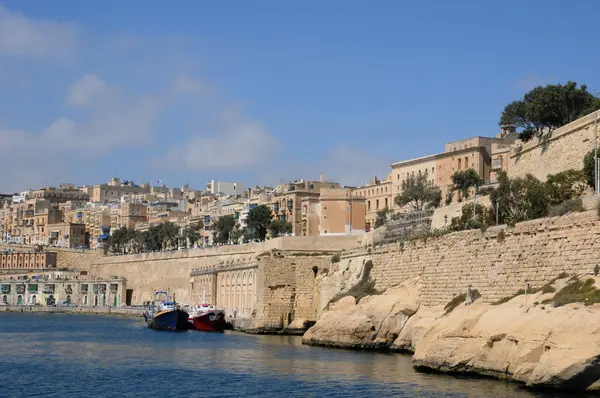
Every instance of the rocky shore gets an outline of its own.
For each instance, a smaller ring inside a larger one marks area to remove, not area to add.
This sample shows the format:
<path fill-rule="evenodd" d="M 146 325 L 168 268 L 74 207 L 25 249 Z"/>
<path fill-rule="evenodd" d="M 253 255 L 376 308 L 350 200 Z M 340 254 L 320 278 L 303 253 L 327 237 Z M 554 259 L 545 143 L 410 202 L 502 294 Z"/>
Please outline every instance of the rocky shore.
<path fill-rule="evenodd" d="M 429 307 L 421 305 L 419 297 L 421 287 L 418 279 L 409 280 L 380 294 L 367 296 L 358 300 L 351 296 L 342 297 L 330 303 L 315 325 L 306 332 L 303 338 L 304 344 L 357 349 L 370 349 L 412 353 L 415 368 L 423 370 L 457 373 L 472 373 L 514 381 L 530 387 L 593 392 L 600 390 L 600 304 L 590 304 L 597 301 L 599 296 L 594 275 L 562 278 L 532 294 L 516 294 L 494 305 L 482 303 L 475 294 L 463 301 L 459 297 L 447 306 Z"/>

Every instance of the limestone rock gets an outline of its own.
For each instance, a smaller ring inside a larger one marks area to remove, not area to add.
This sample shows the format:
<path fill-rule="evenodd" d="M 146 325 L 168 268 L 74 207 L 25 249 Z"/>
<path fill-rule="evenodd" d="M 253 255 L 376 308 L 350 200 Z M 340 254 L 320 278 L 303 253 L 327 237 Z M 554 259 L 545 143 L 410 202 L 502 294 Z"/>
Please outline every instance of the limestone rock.
<path fill-rule="evenodd" d="M 524 304 L 517 299 L 499 306 L 474 305 L 469 308 L 459 307 L 450 315 L 439 318 L 436 324 L 416 342 L 414 358 L 415 366 L 449 372 L 471 372 L 519 381 L 529 386 L 576 390 L 596 390 L 600 376 L 600 306 L 586 307 L 579 305 L 569 305 L 557 308 L 533 307 L 526 314 Z"/>
<path fill-rule="evenodd" d="M 349 348 L 388 348 L 396 339 L 407 321 L 417 310 L 419 305 L 419 285 L 414 281 L 389 289 L 381 295 L 368 296 L 362 299 L 358 304 L 354 304 L 354 297 L 344 297 L 332 306 L 329 311 L 325 311 L 317 323 L 306 332 L 303 338 L 303 343 L 307 344 Z"/>

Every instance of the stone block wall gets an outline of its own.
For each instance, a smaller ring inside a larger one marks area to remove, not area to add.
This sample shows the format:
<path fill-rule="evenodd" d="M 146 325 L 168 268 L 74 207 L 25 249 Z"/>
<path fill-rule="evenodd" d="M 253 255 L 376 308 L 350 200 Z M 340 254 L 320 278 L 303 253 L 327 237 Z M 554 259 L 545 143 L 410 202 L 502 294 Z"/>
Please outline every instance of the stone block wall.
<path fill-rule="evenodd" d="M 511 178 L 520 177 L 530 173 L 542 181 L 546 180 L 548 174 L 553 174 L 570 169 L 581 169 L 583 165 L 583 158 L 587 152 L 594 148 L 594 125 L 596 117 L 600 118 L 600 111 L 596 111 L 569 124 L 559 128 L 548 134 L 535 138 L 528 142 L 523 144 L 521 148 L 515 147 L 511 150 L 509 157 L 508 173 Z"/>
<path fill-rule="evenodd" d="M 258 328 L 272 329 L 287 328 L 293 329 L 302 328 L 305 322 L 315 322 L 317 317 L 317 304 L 318 300 L 317 277 L 331 262 L 331 253 L 315 253 L 274 251 L 260 256 L 259 261 L 258 296 L 256 316 L 254 326 Z"/>
<path fill-rule="evenodd" d="M 483 302 L 493 302 L 511 295 L 524 288 L 527 280 L 532 288 L 542 286 L 563 272 L 573 275 L 593 274 L 595 265 L 600 265 L 600 221 L 594 210 L 560 217 L 530 221 L 517 224 L 515 228 L 493 227 L 484 232 L 477 230 L 460 232 L 424 241 L 417 241 L 386 245 L 345 252 L 337 269 L 322 281 L 322 298 L 319 304 L 321 308 L 336 294 L 348 289 L 359 280 L 365 261 L 373 261 L 371 277 L 377 290 L 384 290 L 413 277 L 419 277 L 423 286 L 422 299 L 425 305 L 445 305 L 456 295 L 467 291 L 469 286 L 481 293 Z"/>

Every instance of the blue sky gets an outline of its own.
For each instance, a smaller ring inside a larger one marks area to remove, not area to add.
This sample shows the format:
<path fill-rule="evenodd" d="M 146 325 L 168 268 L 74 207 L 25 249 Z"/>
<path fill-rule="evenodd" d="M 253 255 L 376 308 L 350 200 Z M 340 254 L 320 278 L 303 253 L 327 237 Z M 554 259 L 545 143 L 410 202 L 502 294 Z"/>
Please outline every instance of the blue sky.
<path fill-rule="evenodd" d="M 382 1 L 226 2 L 180 1 L 171 4 L 155 1 L 62 1 L 8 0 L 0 8 L 0 193 L 65 182 L 97 184 L 115 175 L 138 182 L 161 180 L 171 187 L 186 183 L 200 188 L 210 179 L 237 180 L 247 185 L 274 184 L 296 178 L 318 178 L 319 173 L 348 185 L 362 184 L 374 175 L 385 177 L 392 162 L 442 151 L 445 142 L 477 135 L 490 136 L 498 133 L 498 118 L 504 106 L 537 85 L 570 81 L 586 83 L 592 92 L 600 92 L 600 79 L 595 15 L 600 15 L 600 2 L 594 1 L 476 1 Z"/>

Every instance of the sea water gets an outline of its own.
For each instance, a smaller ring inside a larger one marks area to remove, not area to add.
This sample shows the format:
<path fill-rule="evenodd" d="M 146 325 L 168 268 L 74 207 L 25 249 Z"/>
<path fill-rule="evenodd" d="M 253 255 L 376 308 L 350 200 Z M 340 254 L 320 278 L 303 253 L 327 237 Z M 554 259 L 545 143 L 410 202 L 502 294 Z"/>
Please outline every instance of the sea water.
<path fill-rule="evenodd" d="M 149 330 L 142 319 L 111 316 L 64 314 L 4 313 L 0 315 L 0 397 L 186 397 L 385 397 L 491 397 L 514 398 L 539 397 L 568 397 L 553 393 L 537 393 L 526 391 L 515 384 L 495 380 L 417 373 L 413 369 L 410 357 L 405 355 L 302 346 L 300 336 L 257 336 L 234 332 L 216 333 L 194 332 L 165 332 Z"/>

